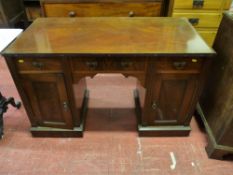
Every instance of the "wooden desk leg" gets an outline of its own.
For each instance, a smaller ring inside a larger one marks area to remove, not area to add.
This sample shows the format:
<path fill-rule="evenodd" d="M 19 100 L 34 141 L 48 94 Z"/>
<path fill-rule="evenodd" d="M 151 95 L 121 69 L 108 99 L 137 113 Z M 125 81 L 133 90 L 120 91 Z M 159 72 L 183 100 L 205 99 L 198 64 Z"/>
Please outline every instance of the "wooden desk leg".
<path fill-rule="evenodd" d="M 14 107 L 18 108 L 19 109 L 21 105 L 21 103 L 19 102 L 15 102 L 14 98 L 11 97 L 7 99 L 0 93 L 0 138 L 1 140 L 4 134 L 3 130 L 4 132 L 3 117 L 3 113 L 5 113 L 6 112 L 8 108 L 8 104 L 10 104 Z"/>
<path fill-rule="evenodd" d="M 142 118 L 141 114 L 142 114 L 140 102 L 139 95 L 139 93 L 137 89 L 134 90 L 134 95 L 135 107 L 135 111 L 137 119 L 137 124 L 140 125 L 142 124 L 141 118 Z"/>
<path fill-rule="evenodd" d="M 80 118 L 82 133 L 85 131 L 85 124 L 88 107 L 89 95 L 89 90 L 86 89 L 84 93 L 84 96 L 81 109 L 81 113 Z"/>

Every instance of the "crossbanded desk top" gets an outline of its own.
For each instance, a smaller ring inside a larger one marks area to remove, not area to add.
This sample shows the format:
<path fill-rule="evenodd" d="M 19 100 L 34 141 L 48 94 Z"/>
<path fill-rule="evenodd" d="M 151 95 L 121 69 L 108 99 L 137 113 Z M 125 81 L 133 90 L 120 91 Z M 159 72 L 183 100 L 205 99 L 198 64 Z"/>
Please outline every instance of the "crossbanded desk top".
<path fill-rule="evenodd" d="M 4 54 L 20 54 L 24 55 L 31 54 L 55 54 L 59 55 L 66 54 L 156 54 L 189 54 L 212 55 L 215 53 L 203 40 L 185 18 L 159 17 L 137 17 L 133 18 L 123 17 L 86 17 L 84 18 L 38 18 L 26 31 L 21 34 L 13 44 L 4 51 Z"/>

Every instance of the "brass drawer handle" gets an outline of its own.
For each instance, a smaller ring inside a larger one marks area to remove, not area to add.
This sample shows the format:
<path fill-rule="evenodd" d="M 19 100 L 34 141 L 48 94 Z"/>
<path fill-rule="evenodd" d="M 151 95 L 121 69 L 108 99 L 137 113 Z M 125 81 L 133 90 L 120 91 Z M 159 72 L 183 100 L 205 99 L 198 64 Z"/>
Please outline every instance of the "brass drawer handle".
<path fill-rule="evenodd" d="M 203 8 L 204 4 L 204 0 L 193 0 L 193 8 Z"/>
<path fill-rule="evenodd" d="M 87 61 L 86 64 L 88 67 L 94 69 L 98 67 L 98 62 L 96 61 Z"/>
<path fill-rule="evenodd" d="M 198 25 L 199 23 L 199 18 L 190 18 L 188 19 L 190 23 L 194 26 Z"/>
<path fill-rule="evenodd" d="M 71 11 L 68 13 L 69 17 L 75 17 L 76 16 L 76 12 L 75 11 Z"/>
<path fill-rule="evenodd" d="M 122 61 L 120 64 L 121 64 L 121 67 L 126 68 L 127 68 L 133 65 L 133 63 L 131 62 Z"/>
<path fill-rule="evenodd" d="M 184 69 L 187 64 L 187 62 L 183 61 L 185 62 L 173 62 L 173 66 L 178 70 L 180 70 Z"/>
<path fill-rule="evenodd" d="M 133 17 L 135 15 L 134 11 L 130 11 L 128 14 L 129 17 Z"/>
<path fill-rule="evenodd" d="M 32 66 L 36 68 L 41 69 L 44 67 L 44 63 L 40 62 L 32 62 Z"/>

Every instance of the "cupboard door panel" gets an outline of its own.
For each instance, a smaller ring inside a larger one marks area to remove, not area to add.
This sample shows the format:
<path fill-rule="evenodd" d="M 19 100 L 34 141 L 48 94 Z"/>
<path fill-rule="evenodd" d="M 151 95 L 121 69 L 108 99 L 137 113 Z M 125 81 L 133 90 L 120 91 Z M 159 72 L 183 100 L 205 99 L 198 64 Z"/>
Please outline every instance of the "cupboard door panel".
<path fill-rule="evenodd" d="M 198 84 L 197 80 L 196 75 L 192 74 L 155 74 L 154 78 L 154 82 L 151 89 L 152 90 L 151 94 L 150 105 L 151 105 L 149 113 L 148 113 L 151 123 L 154 123 L 156 125 L 175 125 L 180 124 L 181 126 L 185 122 L 188 117 L 190 108 L 194 97 L 195 97 Z"/>
<path fill-rule="evenodd" d="M 34 114 L 34 119 L 39 126 L 51 127 L 60 128 L 72 128 L 72 122 L 71 113 L 68 105 L 68 101 L 63 75 L 61 74 L 30 74 L 26 75 L 22 75 L 23 87 L 26 94 L 31 105 L 32 110 Z"/>

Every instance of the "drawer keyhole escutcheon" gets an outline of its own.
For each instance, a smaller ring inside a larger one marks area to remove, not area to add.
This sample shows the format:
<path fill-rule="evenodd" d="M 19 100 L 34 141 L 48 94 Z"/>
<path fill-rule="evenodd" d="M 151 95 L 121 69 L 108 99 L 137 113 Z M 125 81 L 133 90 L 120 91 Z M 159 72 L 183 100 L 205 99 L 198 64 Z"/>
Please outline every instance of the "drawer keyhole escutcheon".
<path fill-rule="evenodd" d="M 32 66 L 36 68 L 41 69 L 44 67 L 44 63 L 40 62 L 32 62 Z"/>
<path fill-rule="evenodd" d="M 156 110 L 158 106 L 155 100 L 152 102 L 152 109 L 155 110 Z"/>
<path fill-rule="evenodd" d="M 196 59 L 192 59 L 192 60 L 193 63 L 197 63 L 199 61 Z"/>
<path fill-rule="evenodd" d="M 68 103 L 69 102 L 65 101 L 63 103 L 63 108 L 66 112 L 68 109 Z"/>
<path fill-rule="evenodd" d="M 187 64 L 187 62 L 173 62 L 173 66 L 178 70 L 180 70 L 184 69 Z"/>
<path fill-rule="evenodd" d="M 204 0 L 193 0 L 193 8 L 203 8 L 204 4 Z"/>
<path fill-rule="evenodd" d="M 72 11 L 71 11 L 68 13 L 69 17 L 75 17 L 76 16 L 76 12 Z"/>
<path fill-rule="evenodd" d="M 19 63 L 24 63 L 24 60 L 23 59 L 19 59 L 18 62 Z"/>

